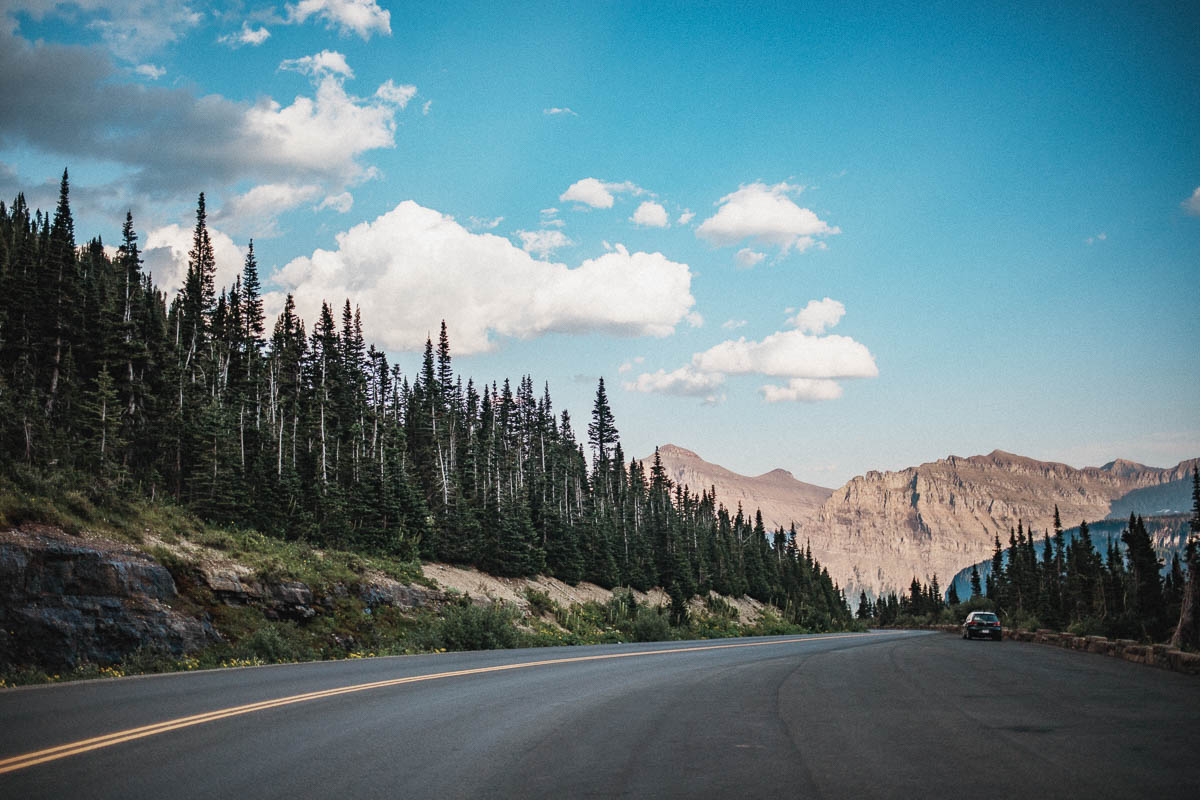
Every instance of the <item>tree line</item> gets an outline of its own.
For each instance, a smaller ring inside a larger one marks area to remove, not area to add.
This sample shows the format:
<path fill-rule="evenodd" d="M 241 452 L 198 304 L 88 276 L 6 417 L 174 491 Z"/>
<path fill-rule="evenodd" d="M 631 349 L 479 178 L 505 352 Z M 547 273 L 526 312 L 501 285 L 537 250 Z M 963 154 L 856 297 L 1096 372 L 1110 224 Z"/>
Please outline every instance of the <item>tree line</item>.
<path fill-rule="evenodd" d="M 861 593 L 857 617 L 885 626 L 917 618 L 935 619 L 946 616 L 944 610 L 961 612 L 984 608 L 998 612 L 1010 625 L 1031 628 L 1039 627 L 1113 636 L 1200 646 L 1200 621 L 1196 620 L 1197 577 L 1200 573 L 1200 472 L 1193 468 L 1193 512 L 1183 561 L 1175 553 L 1166 572 L 1142 517 L 1132 513 L 1117 542 L 1110 539 L 1101 551 L 1094 545 L 1087 522 L 1082 522 L 1075 537 L 1065 537 L 1057 506 L 1052 531 L 1044 531 L 1040 543 L 1033 530 L 1026 531 L 1022 522 L 1010 532 L 1006 549 L 997 535 L 987 577 L 982 578 L 977 567 L 971 567 L 970 597 L 961 600 L 953 584 L 944 597 L 935 575 L 928 586 L 914 578 L 908 594 L 891 593 L 874 602 Z"/>
<path fill-rule="evenodd" d="M 841 591 L 792 530 L 766 531 L 760 514 L 726 508 L 711 489 L 697 492 L 671 482 L 657 454 L 649 468 L 624 455 L 602 378 L 585 431 L 578 434 L 569 412 L 555 410 L 547 384 L 537 391 L 532 377 L 481 385 L 454 372 L 447 325 L 426 342 L 420 369 L 409 377 L 364 338 L 362 318 L 347 298 L 338 315 L 326 302 L 309 330 L 290 295 L 271 326 L 266 318 L 252 240 L 235 283 L 219 288 L 203 193 L 199 196 L 185 281 L 178 293 L 168 294 L 144 271 L 132 215 L 127 213 L 119 245 L 111 252 L 98 237 L 77 246 L 66 173 L 53 215 L 30 209 L 21 194 L 7 207 L 0 201 L 0 438 L 7 468 L 77 476 L 100 493 L 127 493 L 181 504 L 208 521 L 252 527 L 268 535 L 324 546 L 473 565 L 500 576 L 550 574 L 571 583 L 587 579 L 605 587 L 666 588 L 677 616 L 686 613 L 686 598 L 710 590 L 777 603 L 790 621 L 817 629 L 846 625 L 851 615 Z"/>

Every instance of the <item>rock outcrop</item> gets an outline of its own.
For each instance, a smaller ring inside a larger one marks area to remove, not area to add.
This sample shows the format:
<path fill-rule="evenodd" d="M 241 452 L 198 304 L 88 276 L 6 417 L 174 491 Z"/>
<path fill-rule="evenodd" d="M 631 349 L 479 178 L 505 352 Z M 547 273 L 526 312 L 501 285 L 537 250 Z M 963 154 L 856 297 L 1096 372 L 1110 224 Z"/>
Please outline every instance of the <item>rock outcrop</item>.
<path fill-rule="evenodd" d="M 0 531 L 0 665 L 31 665 L 67 669 L 82 663 L 111 664 L 144 647 L 181 655 L 215 641 L 220 637 L 210 624 L 175 610 L 170 604 L 178 597 L 174 581 L 168 569 L 143 553 L 112 542 L 79 539 L 45 526 L 26 526 L 19 530 Z"/>

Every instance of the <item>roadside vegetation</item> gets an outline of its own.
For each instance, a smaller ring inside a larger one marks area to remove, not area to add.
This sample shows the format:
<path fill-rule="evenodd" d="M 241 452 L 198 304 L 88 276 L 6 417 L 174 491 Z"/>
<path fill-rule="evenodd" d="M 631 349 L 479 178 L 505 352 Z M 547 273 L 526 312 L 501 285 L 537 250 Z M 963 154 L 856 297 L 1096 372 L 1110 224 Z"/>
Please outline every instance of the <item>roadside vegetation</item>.
<path fill-rule="evenodd" d="M 753 623 L 740 619 L 738 609 L 716 593 L 681 604 L 640 602 L 629 588 L 615 590 L 608 601 L 562 605 L 543 592 L 528 588 L 521 604 L 493 602 L 448 590 L 446 603 L 418 610 L 368 604 L 347 590 L 371 575 L 382 575 L 405 584 L 429 586 L 419 563 L 376 554 L 314 547 L 304 541 L 288 541 L 243 528 L 203 522 L 190 511 L 163 500 L 151 501 L 132 493 L 112 493 L 89 483 L 87 477 L 17 467 L 0 476 L 0 528 L 16 528 L 23 524 L 49 525 L 84 539 L 97 538 L 126 544 L 150 554 L 171 572 L 181 593 L 176 606 L 189 613 L 209 619 L 224 640 L 183 657 L 149 647 L 136 650 L 117 663 L 85 663 L 67 671 L 11 664 L 0 666 L 0 688 L 27 684 L 319 660 L 489 649 L 699 639 L 835 630 L 832 618 L 807 611 L 798 614 L 769 606 Z M 211 593 L 194 579 L 198 560 L 215 557 L 250 568 L 252 577 L 263 582 L 299 581 L 313 589 L 315 615 L 310 619 L 279 619 L 258 604 L 228 605 L 214 600 Z M 835 629 L 860 629 L 864 626 L 852 621 Z M 813 624 L 805 625 L 793 620 L 806 613 Z"/>

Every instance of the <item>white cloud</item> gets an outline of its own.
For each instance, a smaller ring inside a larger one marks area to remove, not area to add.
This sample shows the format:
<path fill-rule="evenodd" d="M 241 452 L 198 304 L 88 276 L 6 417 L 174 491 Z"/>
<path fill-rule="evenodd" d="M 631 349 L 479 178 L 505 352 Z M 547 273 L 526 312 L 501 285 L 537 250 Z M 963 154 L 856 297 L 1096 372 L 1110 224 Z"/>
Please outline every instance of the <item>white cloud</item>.
<path fill-rule="evenodd" d="M 735 262 L 739 269 L 751 269 L 765 258 L 765 253 L 758 252 L 748 248 L 742 248 L 735 254 Z"/>
<path fill-rule="evenodd" d="M 233 196 L 223 204 L 219 212 L 212 219 L 227 229 L 237 232 L 252 233 L 256 236 L 264 238 L 280 235 L 276 225 L 276 218 L 279 214 L 313 200 L 322 193 L 317 185 L 297 185 L 282 183 L 257 185 L 243 194 Z"/>
<path fill-rule="evenodd" d="M 1200 187 L 1197 187 L 1189 198 L 1185 199 L 1181 204 L 1185 211 L 1189 214 L 1196 216 L 1200 216 Z"/>
<path fill-rule="evenodd" d="M 328 75 L 335 75 L 345 78 L 353 78 L 354 74 L 347 63 L 343 54 L 335 51 L 324 50 L 319 53 L 294 59 L 283 60 L 278 69 L 298 72 L 315 77 L 320 77 Z M 380 91 L 385 87 L 381 86 Z"/>
<path fill-rule="evenodd" d="M 547 217 L 558 215 L 559 209 L 555 207 L 550 207 L 548 208 L 541 209 L 539 213 L 543 216 Z"/>
<path fill-rule="evenodd" d="M 692 357 L 694 366 L 703 371 L 730 374 L 757 374 L 777 377 L 820 378 L 860 378 L 877 376 L 878 371 L 873 358 L 867 348 L 851 338 L 838 335 L 815 336 L 796 330 L 772 333 L 760 342 L 746 340 L 743 336 L 735 341 L 726 341 Z"/>
<path fill-rule="evenodd" d="M 187 272 L 188 254 L 191 249 L 194 226 L 172 224 L 151 230 L 145 237 L 142 253 L 146 270 L 152 273 L 155 284 L 169 292 L 175 292 L 182 288 Z M 216 269 L 215 281 L 217 292 L 233 284 L 243 267 L 246 251 L 234 243 L 230 236 L 209 224 L 207 228 L 213 246 Z"/>
<path fill-rule="evenodd" d="M 289 22 L 302 23 L 313 17 L 324 20 L 328 28 L 337 28 L 342 35 L 352 32 L 368 41 L 373 32 L 390 36 L 390 14 L 387 10 L 380 8 L 375 0 L 301 0 L 297 3 L 288 5 Z"/>
<path fill-rule="evenodd" d="M 569 107 L 555 107 L 551 108 L 543 108 L 543 114 L 554 116 L 559 115 L 578 116 L 578 114 Z"/>
<path fill-rule="evenodd" d="M 427 116 L 430 112 L 432 104 L 432 100 L 427 100 L 422 106 L 422 115 Z"/>
<path fill-rule="evenodd" d="M 417 93 L 417 87 L 413 85 L 397 85 L 390 78 L 376 90 L 375 95 L 379 99 L 403 109 Z"/>
<path fill-rule="evenodd" d="M 789 402 L 813 402 L 838 399 L 842 396 L 843 392 L 842 386 L 833 380 L 796 378 L 790 380 L 786 386 L 764 385 L 759 389 L 767 403 Z"/>
<path fill-rule="evenodd" d="M 720 199 L 717 213 L 703 222 L 697 229 L 696 235 L 716 246 L 732 245 L 747 239 L 766 245 L 778 246 L 781 256 L 793 249 L 802 251 L 818 243 L 815 237 L 837 234 L 840 230 L 819 219 L 813 211 L 796 205 L 790 195 L 801 191 L 802 187 L 781 183 L 770 186 L 760 182 L 742 186 L 736 191 Z"/>
<path fill-rule="evenodd" d="M 134 69 L 135 73 L 151 80 L 157 80 L 167 73 L 164 67 L 148 63 L 138 65 Z"/>
<path fill-rule="evenodd" d="M 679 396 L 693 396 L 708 397 L 724 383 L 725 375 L 701 372 L 686 365 L 668 373 L 661 369 L 653 373 L 644 373 L 638 376 L 636 380 L 624 383 L 624 388 L 629 391 L 665 394 Z"/>
<path fill-rule="evenodd" d="M 549 230 L 543 229 L 534 231 L 519 230 L 515 232 L 521 240 L 523 249 L 527 252 L 535 254 L 545 260 L 554 250 L 574 244 L 571 240 L 559 230 Z"/>
<path fill-rule="evenodd" d="M 574 267 L 536 259 L 505 238 L 489 233 L 472 233 L 447 216 L 407 200 L 383 216 L 338 235 L 338 249 L 292 260 L 274 278 L 284 292 L 294 292 L 300 312 L 311 320 L 323 302 L 348 298 L 361 305 L 368 335 L 392 351 L 416 351 L 445 318 L 455 351 L 464 355 L 494 349 L 493 335 L 527 339 L 550 333 L 602 332 L 622 336 L 668 336 L 686 316 L 695 302 L 690 292 L 691 272 L 686 264 L 672 262 L 659 253 L 629 253 L 624 246 Z M 282 293 L 271 294 L 272 309 L 282 306 Z"/>
<path fill-rule="evenodd" d="M 733 330 L 743 327 L 748 324 L 747 320 L 738 320 L 730 319 L 721 324 L 722 329 Z"/>
<path fill-rule="evenodd" d="M 504 217 L 500 216 L 493 218 L 481 218 L 472 216 L 468 218 L 470 226 L 475 229 L 495 229 L 502 221 Z"/>
<path fill-rule="evenodd" d="M 614 203 L 614 194 L 627 192 L 637 195 L 645 194 L 645 190 L 628 181 L 622 182 L 604 182 L 589 176 L 574 183 L 558 198 L 562 202 L 573 202 L 595 208 L 611 208 Z"/>
<path fill-rule="evenodd" d="M 699 328 L 704 326 L 704 318 L 701 313 L 693 311 L 687 314 L 685 318 L 689 325 L 694 328 Z"/>
<path fill-rule="evenodd" d="M 1104 241 L 1107 239 L 1107 235 L 1104 231 L 1093 236 L 1088 237 L 1085 241 L 1087 245 L 1092 245 L 1098 241 Z"/>
<path fill-rule="evenodd" d="M 800 329 L 773 333 L 761 341 L 727 340 L 692 356 L 691 363 L 672 372 L 645 373 L 625 387 L 636 391 L 672 394 L 701 394 L 705 390 L 710 391 L 731 375 L 757 375 L 789 379 L 785 385 L 765 385 L 760 390 L 766 402 L 831 400 L 840 397 L 843 391 L 837 379 L 876 377 L 879 373 L 874 359 L 865 346 L 848 337 L 836 335 L 813 335 Z M 820 332 L 837 322 L 844 310 L 835 314 L 824 301 L 813 302 L 800 315 L 809 329 Z M 730 320 L 721 326 L 727 329 L 739 328 L 746 322 Z"/>
<path fill-rule="evenodd" d="M 642 201 L 629 220 L 640 226 L 664 228 L 668 226 L 669 222 L 666 210 L 661 204 L 651 201 Z"/>
<path fill-rule="evenodd" d="M 682 225 L 687 225 L 695 217 L 695 213 L 689 210 L 686 210 L 680 214 L 677 220 L 677 224 Z"/>
<path fill-rule="evenodd" d="M 350 192 L 346 191 L 335 195 L 326 196 L 321 203 L 316 206 L 314 210 L 318 211 L 330 208 L 335 210 L 339 213 L 346 214 L 352 209 L 354 200 L 353 196 Z"/>
<path fill-rule="evenodd" d="M 827 297 L 820 301 L 812 300 L 789 321 L 791 325 L 806 333 L 822 334 L 829 328 L 836 326 L 845 314 L 845 306 L 840 302 Z"/>
<path fill-rule="evenodd" d="M 561 202 L 573 202 L 587 205 L 593 208 L 611 208 L 614 202 L 614 198 L 611 192 L 606 188 L 605 184 L 597 179 L 589 177 L 580 180 L 570 186 L 559 198 Z"/>
<path fill-rule="evenodd" d="M 232 48 L 236 48 L 243 45 L 258 46 L 264 43 L 271 35 L 269 30 L 264 26 L 260 26 L 256 29 L 251 27 L 249 21 L 244 21 L 239 31 L 220 36 L 217 41 Z"/>

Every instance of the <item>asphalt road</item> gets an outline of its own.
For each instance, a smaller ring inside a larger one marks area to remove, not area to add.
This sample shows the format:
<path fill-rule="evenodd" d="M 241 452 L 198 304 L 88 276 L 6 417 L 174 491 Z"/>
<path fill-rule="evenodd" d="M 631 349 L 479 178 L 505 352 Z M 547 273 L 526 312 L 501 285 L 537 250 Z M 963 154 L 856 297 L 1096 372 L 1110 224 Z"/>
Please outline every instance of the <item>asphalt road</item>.
<path fill-rule="evenodd" d="M 758 797 L 1196 797 L 1200 792 L 1200 679 L 1097 656 L 1028 643 L 966 642 L 944 633 L 888 632 L 869 635 L 794 637 L 546 649 L 373 659 L 145 677 L 0 691 L 0 798 L 365 797 L 423 798 Z M 339 692 L 333 690 L 381 682 L 385 685 Z M 187 719 L 228 708 L 214 719 Z"/>

